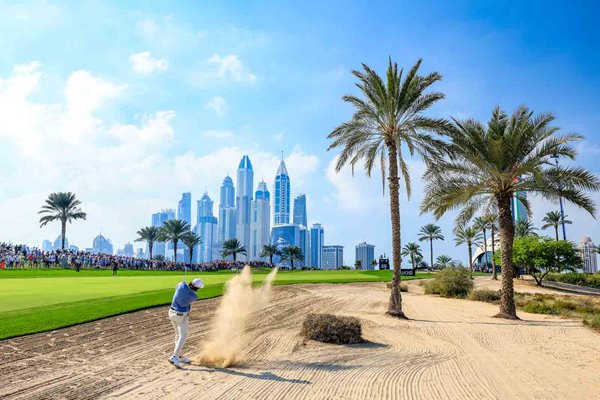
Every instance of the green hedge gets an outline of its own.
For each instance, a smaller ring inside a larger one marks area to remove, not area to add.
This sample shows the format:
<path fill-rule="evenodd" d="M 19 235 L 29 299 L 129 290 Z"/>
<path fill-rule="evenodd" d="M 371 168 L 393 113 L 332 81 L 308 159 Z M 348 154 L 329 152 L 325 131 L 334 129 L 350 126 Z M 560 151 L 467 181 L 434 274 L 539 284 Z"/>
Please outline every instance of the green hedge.
<path fill-rule="evenodd" d="M 600 273 L 593 274 L 577 273 L 567 273 L 563 274 L 551 273 L 546 278 L 547 280 L 589 287 L 596 288 L 600 289 Z"/>

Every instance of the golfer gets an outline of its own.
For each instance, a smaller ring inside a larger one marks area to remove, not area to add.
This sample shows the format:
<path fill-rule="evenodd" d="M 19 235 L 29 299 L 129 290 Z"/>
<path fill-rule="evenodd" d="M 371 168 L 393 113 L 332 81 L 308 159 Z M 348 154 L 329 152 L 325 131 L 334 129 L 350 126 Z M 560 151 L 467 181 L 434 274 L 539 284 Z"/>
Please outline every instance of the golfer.
<path fill-rule="evenodd" d="M 176 332 L 175 341 L 175 346 L 173 354 L 168 361 L 178 368 L 183 368 L 182 363 L 187 364 L 191 362 L 188 358 L 182 356 L 182 350 L 187 336 L 189 323 L 189 313 L 191 309 L 191 304 L 198 299 L 197 290 L 205 287 L 202 279 L 196 278 L 188 284 L 184 281 L 180 282 L 176 287 L 169 313 L 169 318 Z"/>

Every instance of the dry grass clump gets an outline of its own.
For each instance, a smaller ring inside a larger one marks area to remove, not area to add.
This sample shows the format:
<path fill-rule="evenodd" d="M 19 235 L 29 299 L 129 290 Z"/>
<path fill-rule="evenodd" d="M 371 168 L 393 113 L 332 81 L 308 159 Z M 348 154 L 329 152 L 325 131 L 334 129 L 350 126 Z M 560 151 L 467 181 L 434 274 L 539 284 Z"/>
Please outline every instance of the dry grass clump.
<path fill-rule="evenodd" d="M 403 283 L 400 283 L 400 291 L 403 292 L 408 292 L 408 285 Z M 392 285 L 391 282 L 388 282 L 386 285 L 388 289 L 391 289 Z"/>
<path fill-rule="evenodd" d="M 430 280 L 425 284 L 424 289 L 426 294 L 437 294 L 443 297 L 454 298 L 466 298 L 473 288 L 473 282 L 470 278 L 469 271 L 464 268 L 459 268 L 450 267 L 442 270 L 436 274 L 434 278 Z"/>
<path fill-rule="evenodd" d="M 480 289 L 478 290 L 474 290 L 470 292 L 468 299 L 474 301 L 478 301 L 492 303 L 499 303 L 501 294 L 500 290 L 497 291 L 484 289 Z"/>
<path fill-rule="evenodd" d="M 330 314 L 308 314 L 302 325 L 301 334 L 305 339 L 334 344 L 354 344 L 363 342 L 362 335 L 361 322 L 357 318 L 351 317 L 338 316 Z"/>

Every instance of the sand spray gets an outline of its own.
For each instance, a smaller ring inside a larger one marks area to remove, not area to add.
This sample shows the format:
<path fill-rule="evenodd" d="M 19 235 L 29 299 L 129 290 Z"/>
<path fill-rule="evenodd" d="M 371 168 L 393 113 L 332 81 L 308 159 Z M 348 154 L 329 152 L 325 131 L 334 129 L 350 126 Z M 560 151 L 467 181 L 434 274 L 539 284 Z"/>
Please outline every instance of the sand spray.
<path fill-rule="evenodd" d="M 194 363 L 220 368 L 225 368 L 239 361 L 240 354 L 246 344 L 253 339 L 251 332 L 245 331 L 255 312 L 266 306 L 270 302 L 272 284 L 277 272 L 276 268 L 268 274 L 262 286 L 258 287 L 252 287 L 252 274 L 250 266 L 246 266 L 241 272 L 226 283 L 225 292 L 211 324 L 211 330 L 199 356 L 193 359 Z"/>

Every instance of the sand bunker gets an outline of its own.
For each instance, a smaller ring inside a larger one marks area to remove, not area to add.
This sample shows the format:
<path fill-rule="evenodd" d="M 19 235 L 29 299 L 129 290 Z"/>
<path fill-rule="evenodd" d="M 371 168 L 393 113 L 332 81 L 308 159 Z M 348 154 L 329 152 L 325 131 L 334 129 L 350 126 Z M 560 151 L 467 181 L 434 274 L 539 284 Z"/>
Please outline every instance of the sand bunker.
<path fill-rule="evenodd" d="M 204 345 L 201 354 L 192 361 L 196 363 L 212 367 L 225 368 L 234 364 L 239 360 L 239 356 L 245 344 L 252 340 L 252 333 L 245 330 L 253 317 L 254 313 L 267 305 L 271 297 L 271 290 L 272 284 L 277 272 L 277 268 L 269 273 L 263 285 L 257 288 L 252 287 L 252 274 L 250 266 L 246 266 L 240 274 L 228 281 L 225 287 L 225 292 L 211 325 L 211 330 L 207 341 Z"/>

